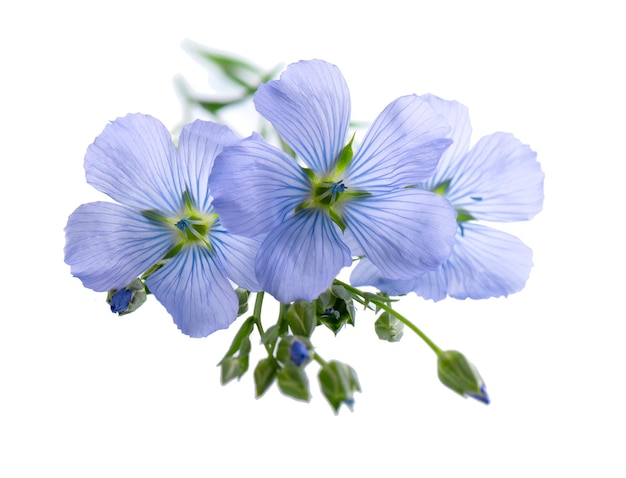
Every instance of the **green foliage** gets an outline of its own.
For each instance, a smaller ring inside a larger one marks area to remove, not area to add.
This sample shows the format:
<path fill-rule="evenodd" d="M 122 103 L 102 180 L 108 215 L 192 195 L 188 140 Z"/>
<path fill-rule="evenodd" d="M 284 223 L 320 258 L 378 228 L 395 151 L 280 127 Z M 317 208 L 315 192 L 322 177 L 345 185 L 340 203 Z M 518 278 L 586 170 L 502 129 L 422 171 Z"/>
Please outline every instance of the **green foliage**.
<path fill-rule="evenodd" d="M 249 364 L 249 355 L 251 348 L 250 335 L 254 329 L 254 317 L 249 317 L 242 325 L 233 340 L 230 347 L 224 357 L 218 364 L 221 368 L 221 382 L 223 386 L 235 378 L 239 379 L 247 372 Z"/>

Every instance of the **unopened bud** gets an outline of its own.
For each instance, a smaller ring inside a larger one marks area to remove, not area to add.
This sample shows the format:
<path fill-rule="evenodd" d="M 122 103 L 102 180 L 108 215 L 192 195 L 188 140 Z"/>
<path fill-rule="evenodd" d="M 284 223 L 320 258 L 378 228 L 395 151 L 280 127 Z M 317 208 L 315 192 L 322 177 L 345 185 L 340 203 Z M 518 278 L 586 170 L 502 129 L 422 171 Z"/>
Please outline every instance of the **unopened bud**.
<path fill-rule="evenodd" d="M 444 351 L 439 354 L 438 359 L 438 375 L 441 382 L 449 388 L 465 397 L 470 397 L 482 402 L 489 405 L 490 400 L 487 394 L 485 384 L 475 366 L 464 357 L 464 355 L 457 351 Z"/>

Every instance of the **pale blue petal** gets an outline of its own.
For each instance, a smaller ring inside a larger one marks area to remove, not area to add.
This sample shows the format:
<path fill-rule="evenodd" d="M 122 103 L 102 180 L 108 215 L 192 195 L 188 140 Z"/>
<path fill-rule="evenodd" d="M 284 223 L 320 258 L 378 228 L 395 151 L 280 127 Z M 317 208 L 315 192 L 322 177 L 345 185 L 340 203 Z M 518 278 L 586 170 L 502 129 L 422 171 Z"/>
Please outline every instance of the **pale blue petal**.
<path fill-rule="evenodd" d="M 428 272 L 416 279 L 412 281 L 412 290 L 421 297 L 435 301 L 439 301 L 446 298 L 448 289 L 447 278 L 444 267 L 447 262 L 438 269 Z"/>
<path fill-rule="evenodd" d="M 543 189 L 544 175 L 536 158 L 536 153 L 509 133 L 496 133 L 482 138 L 456 166 L 456 169 L 450 171 L 451 181 L 447 197 L 456 207 L 469 211 L 474 218 L 492 221 L 516 221 L 530 219 L 542 209 L 544 196 Z"/>
<path fill-rule="evenodd" d="M 132 114 L 118 119 L 107 125 L 103 131 L 88 148 L 84 163 L 87 181 L 97 189 L 124 205 L 139 210 L 158 209 L 161 213 L 176 214 L 181 204 L 181 179 L 177 164 L 177 155 L 169 132 L 161 122 L 150 116 L 139 114 Z"/>
<path fill-rule="evenodd" d="M 98 291 L 106 291 L 124 287 L 157 262 L 174 246 L 174 236 L 169 228 L 161 224 L 150 221 L 138 213 L 118 204 L 103 202 L 97 202 L 81 205 L 70 215 L 66 228 L 65 262 L 70 265 L 72 274 L 80 279 L 85 287 Z"/>
<path fill-rule="evenodd" d="M 470 124 L 469 115 L 467 107 L 456 101 L 451 101 L 445 100 L 433 95 L 424 95 L 420 97 L 426 101 L 435 112 L 443 116 L 451 128 L 451 132 L 446 136 L 454 141 L 451 146 L 443 153 L 436 170 L 435 174 L 424 183 L 423 187 L 430 190 L 451 177 L 450 170 L 454 170 L 455 166 L 463 157 L 469 149 L 472 130 Z"/>
<path fill-rule="evenodd" d="M 302 210 L 272 231 L 264 241 L 257 257 L 256 267 L 257 277 L 264 289 L 282 303 L 287 303 L 300 299 L 311 301 L 329 287 L 341 269 L 351 264 L 350 251 L 340 238 L 340 231 L 324 211 L 317 210 Z"/>
<path fill-rule="evenodd" d="M 459 299 L 471 298 L 476 299 L 505 296 L 519 291 L 524 288 L 533 264 L 532 259 L 532 250 L 525 245 L 517 238 L 507 233 L 472 222 L 463 223 L 462 233 L 457 234 L 456 242 L 451 257 L 443 266 L 443 272 L 446 278 L 449 296 Z M 420 296 L 424 291 L 424 285 L 417 283 L 416 291 Z"/>
<path fill-rule="evenodd" d="M 367 286 L 371 286 L 391 296 L 405 295 L 414 290 L 419 286 L 423 293 L 418 294 L 423 297 L 438 300 L 445 298 L 447 289 L 446 285 L 445 276 L 441 271 L 441 267 L 435 270 L 426 272 L 418 278 L 405 280 L 399 279 L 388 279 L 383 276 L 380 270 L 367 258 L 363 258 L 358 263 L 352 273 L 350 279 L 351 284 L 357 287 Z"/>
<path fill-rule="evenodd" d="M 265 141 L 258 135 L 254 135 L 230 146 L 226 146 L 217 157 L 209 180 L 213 197 L 213 206 L 219 215 L 223 226 L 232 233 L 250 236 L 266 233 L 274 228 L 292 214 L 295 208 L 307 200 L 310 190 L 310 180 L 293 158 Z"/>
<path fill-rule="evenodd" d="M 237 285 L 247 290 L 256 292 L 262 289 L 256 278 L 255 267 L 255 259 L 262 241 L 262 238 L 257 237 L 251 238 L 238 235 L 230 234 L 220 225 L 218 221 L 212 228 L 210 234 L 210 240 L 212 245 L 226 275 Z"/>
<path fill-rule="evenodd" d="M 351 235 L 375 266 L 379 268 L 384 277 L 395 279 L 411 279 L 436 268 L 448 258 L 452 248 L 456 231 L 456 212 L 447 200 L 433 193 L 413 188 L 404 188 L 385 194 L 367 196 L 345 203 L 343 218 L 346 224 L 346 236 Z"/>
<path fill-rule="evenodd" d="M 198 245 L 184 248 L 166 265 L 151 275 L 146 281 L 148 287 L 160 303 L 164 305 L 178 327 L 183 333 L 192 337 L 204 337 L 220 329 L 225 329 L 236 319 L 238 308 L 238 299 L 234 290 L 219 264 L 206 247 Z"/>
<path fill-rule="evenodd" d="M 345 145 L 350 118 L 350 97 L 347 85 L 337 66 L 318 60 L 291 63 L 281 75 L 279 80 L 272 81 L 260 86 L 254 98 L 257 111 L 272 123 L 283 139 L 309 167 L 319 175 L 329 172 L 335 165 L 339 154 Z"/>
<path fill-rule="evenodd" d="M 184 179 L 184 188 L 190 195 L 199 211 L 207 213 L 210 207 L 209 177 L 216 157 L 224 146 L 232 144 L 240 139 L 226 126 L 207 121 L 197 120 L 183 128 L 179 138 L 178 151 L 180 159 L 181 175 Z"/>
<path fill-rule="evenodd" d="M 424 181 L 433 174 L 441 155 L 452 141 L 444 137 L 451 130 L 444 118 L 433 111 L 427 103 L 415 95 L 398 98 L 386 107 L 369 129 L 347 170 L 345 182 L 349 187 L 370 192 L 385 191 L 392 187 L 402 187 L 417 184 Z"/>

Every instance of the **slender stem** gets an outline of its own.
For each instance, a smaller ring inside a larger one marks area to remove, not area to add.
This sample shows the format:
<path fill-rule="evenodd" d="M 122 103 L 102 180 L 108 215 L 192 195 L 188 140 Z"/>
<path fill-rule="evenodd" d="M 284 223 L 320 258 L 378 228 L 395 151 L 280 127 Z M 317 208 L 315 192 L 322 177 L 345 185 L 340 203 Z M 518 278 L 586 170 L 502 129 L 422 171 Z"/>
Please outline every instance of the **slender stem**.
<path fill-rule="evenodd" d="M 256 293 L 255 302 L 253 313 L 254 320 L 260 335 L 262 339 L 265 333 L 262 324 L 261 319 L 261 315 L 262 305 L 264 297 L 264 291 L 259 291 L 261 292 Z M 262 341 L 269 357 L 273 357 L 273 351 L 269 344 L 263 340 Z"/>
<path fill-rule="evenodd" d="M 376 304 L 380 309 L 384 310 L 396 318 L 418 335 L 435 353 L 438 356 L 443 352 L 430 338 L 408 319 L 388 305 L 384 302 L 363 292 L 362 291 L 347 284 L 335 278 L 335 282 L 343 287 L 352 293 L 357 295 L 365 300 Z"/>
<path fill-rule="evenodd" d="M 261 291 L 257 293 L 256 294 L 255 303 L 253 313 L 254 317 L 256 318 L 259 323 L 259 327 L 260 325 L 260 321 L 262 305 L 264 297 L 264 293 L 265 292 Z"/>
<path fill-rule="evenodd" d="M 327 362 L 320 356 L 315 352 L 314 351 L 313 358 L 314 360 L 323 367 L 327 365 Z"/>

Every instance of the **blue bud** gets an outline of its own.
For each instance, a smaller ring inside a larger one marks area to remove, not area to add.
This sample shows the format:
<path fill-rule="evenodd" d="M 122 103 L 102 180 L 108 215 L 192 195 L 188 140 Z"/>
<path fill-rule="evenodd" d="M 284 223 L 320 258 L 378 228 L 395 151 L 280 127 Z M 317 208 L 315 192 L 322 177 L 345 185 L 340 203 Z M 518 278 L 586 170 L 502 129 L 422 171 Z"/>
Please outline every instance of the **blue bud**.
<path fill-rule="evenodd" d="M 123 288 L 115 292 L 112 296 L 110 300 L 110 304 L 111 312 L 116 313 L 125 312 L 128 308 L 130 304 L 133 295 L 133 291 Z"/>
<path fill-rule="evenodd" d="M 289 350 L 290 352 L 290 358 L 293 363 L 297 366 L 302 365 L 309 357 L 309 351 L 306 345 L 302 342 L 298 340 L 294 340 L 291 345 Z"/>
<path fill-rule="evenodd" d="M 111 312 L 121 315 L 125 315 L 131 313 L 141 306 L 146 301 L 147 293 L 144 283 L 139 279 L 135 279 L 128 285 L 118 290 L 114 289 L 110 291 L 107 296 L 107 302 L 110 306 Z"/>

